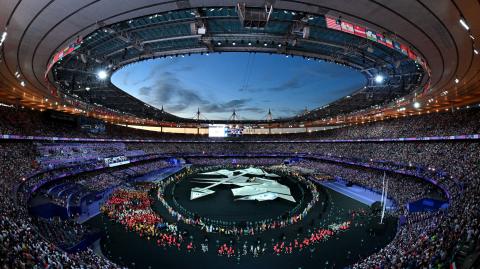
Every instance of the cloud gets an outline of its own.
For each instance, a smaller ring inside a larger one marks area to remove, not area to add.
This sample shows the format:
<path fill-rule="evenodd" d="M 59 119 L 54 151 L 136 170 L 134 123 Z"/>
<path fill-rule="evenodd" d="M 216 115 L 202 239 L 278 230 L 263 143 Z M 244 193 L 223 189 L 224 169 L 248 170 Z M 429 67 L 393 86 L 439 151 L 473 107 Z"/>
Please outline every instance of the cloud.
<path fill-rule="evenodd" d="M 123 77 L 122 81 L 123 85 L 129 85 L 130 81 L 130 77 L 132 72 L 130 71 L 126 71 L 123 76 Z"/>
<path fill-rule="evenodd" d="M 213 113 L 213 112 L 217 113 L 222 112 L 232 112 L 233 110 L 234 109 L 238 111 L 243 111 L 247 108 L 245 107 L 250 101 L 251 103 L 251 99 L 236 99 L 221 103 L 211 103 L 203 107 L 204 112 L 209 113 Z"/>
<path fill-rule="evenodd" d="M 175 72 L 189 72 L 195 70 L 195 67 L 191 65 L 183 65 L 185 66 L 181 66 L 175 69 Z"/>
<path fill-rule="evenodd" d="M 263 113 L 267 114 L 267 110 L 261 108 L 255 107 L 245 107 L 240 109 L 239 110 L 239 111 L 243 111 L 256 113 L 258 114 Z"/>
<path fill-rule="evenodd" d="M 312 68 L 306 68 L 306 67 L 302 69 L 302 73 L 306 76 L 313 76 L 317 79 L 325 80 L 332 79 L 344 78 L 346 75 L 346 71 L 344 67 L 331 64 L 326 64 L 328 65 L 321 64 L 323 65 L 318 65 L 318 67 Z"/>
<path fill-rule="evenodd" d="M 198 93 L 203 92 L 199 89 L 196 90 L 185 88 L 182 83 L 173 72 L 165 71 L 161 72 L 158 72 L 155 80 L 149 86 L 145 86 L 138 89 L 138 98 L 143 101 L 160 108 L 163 105 L 168 112 L 175 113 L 194 111 L 198 106 L 203 113 L 216 113 L 231 112 L 234 108 L 238 111 L 243 111 L 258 112 L 260 109 L 250 106 L 252 99 L 248 98 L 242 99 L 235 99 L 223 102 L 216 102 L 213 100 L 205 98 Z"/>
<path fill-rule="evenodd" d="M 243 119 L 251 119 L 251 114 L 256 114 L 259 116 L 263 116 L 267 114 L 266 110 L 255 106 L 251 106 L 252 99 L 248 98 L 249 99 L 235 99 L 227 102 L 217 103 L 212 103 L 206 106 L 200 108 L 203 113 L 224 113 L 225 116 L 231 115 L 234 109 L 238 116 Z M 250 116 L 244 117 L 243 114 L 246 114 Z"/>
<path fill-rule="evenodd" d="M 177 58 L 172 58 L 174 59 L 164 59 L 153 65 L 148 67 L 149 71 L 143 76 L 141 78 L 137 78 L 137 80 L 132 80 L 128 78 L 124 79 L 123 81 L 130 85 L 135 86 L 139 84 L 151 81 L 155 81 L 166 69 L 170 68 L 170 66 L 175 64 L 178 60 Z M 136 63 L 131 66 L 131 68 L 135 68 Z M 129 73 L 131 71 L 129 71 L 125 73 Z M 147 60 L 145 61 L 149 61 L 151 60 Z"/>
<path fill-rule="evenodd" d="M 282 107 L 274 110 L 272 110 L 272 113 L 274 118 L 285 117 L 291 117 L 300 114 L 304 112 L 304 109 L 295 109 L 286 107 Z"/>
<path fill-rule="evenodd" d="M 152 88 L 147 86 L 143 86 L 145 87 L 141 87 L 139 90 L 139 94 L 145 96 L 149 96 L 152 90 Z"/>
<path fill-rule="evenodd" d="M 148 103 L 158 107 L 164 105 L 168 109 L 172 109 L 179 111 L 186 109 L 188 106 L 208 103 L 208 101 L 204 99 L 195 91 L 183 87 L 181 82 L 172 72 L 164 71 L 160 72 L 158 70 L 149 86 L 144 86 L 138 89 L 138 98 Z"/>
<path fill-rule="evenodd" d="M 295 76 L 276 86 L 270 87 L 261 88 L 257 87 L 253 88 L 242 88 L 238 90 L 241 92 L 252 92 L 250 93 L 266 91 L 271 92 L 281 92 L 293 90 L 301 89 L 307 86 L 309 82 L 303 77 L 297 76 Z"/>
<path fill-rule="evenodd" d="M 276 92 L 280 91 L 293 90 L 301 88 L 305 86 L 306 85 L 306 81 L 304 78 L 303 80 L 298 76 L 297 76 L 290 78 L 290 79 L 283 83 L 278 86 L 269 88 L 266 90 L 271 91 L 276 91 Z"/>

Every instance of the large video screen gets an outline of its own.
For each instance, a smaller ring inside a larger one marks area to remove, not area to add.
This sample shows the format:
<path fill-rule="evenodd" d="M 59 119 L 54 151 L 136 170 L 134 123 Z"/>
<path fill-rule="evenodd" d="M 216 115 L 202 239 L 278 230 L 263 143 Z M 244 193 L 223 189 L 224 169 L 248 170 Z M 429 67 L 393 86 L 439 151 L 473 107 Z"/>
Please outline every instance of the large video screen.
<path fill-rule="evenodd" d="M 209 137 L 227 137 L 228 135 L 228 129 L 227 125 L 223 124 L 210 124 L 209 127 L 209 132 L 208 130 Z"/>
<path fill-rule="evenodd" d="M 230 137 L 238 137 L 242 135 L 244 130 L 243 127 L 239 126 L 231 125 L 232 126 L 228 126 L 227 132 L 227 136 Z"/>
<path fill-rule="evenodd" d="M 210 124 L 209 127 L 209 137 L 238 137 L 242 135 L 243 133 L 243 127 L 241 127 L 237 125 L 214 124 Z"/>

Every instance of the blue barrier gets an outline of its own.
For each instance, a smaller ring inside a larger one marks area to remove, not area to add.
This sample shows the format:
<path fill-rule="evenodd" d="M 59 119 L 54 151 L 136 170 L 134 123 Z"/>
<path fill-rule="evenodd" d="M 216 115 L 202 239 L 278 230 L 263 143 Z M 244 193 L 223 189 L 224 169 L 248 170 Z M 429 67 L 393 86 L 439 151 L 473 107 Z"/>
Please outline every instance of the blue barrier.
<path fill-rule="evenodd" d="M 423 198 L 414 202 L 411 202 L 407 204 L 407 209 L 411 212 L 435 211 L 439 210 L 440 209 L 444 209 L 448 208 L 448 202 L 434 199 L 427 198 Z"/>

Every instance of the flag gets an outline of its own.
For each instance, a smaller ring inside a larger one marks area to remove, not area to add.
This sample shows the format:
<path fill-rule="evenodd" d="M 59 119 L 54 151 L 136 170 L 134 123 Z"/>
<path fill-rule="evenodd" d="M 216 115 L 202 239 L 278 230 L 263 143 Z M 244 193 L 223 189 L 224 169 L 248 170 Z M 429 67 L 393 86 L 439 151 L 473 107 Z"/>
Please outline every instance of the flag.
<path fill-rule="evenodd" d="M 52 87 L 50 91 L 51 95 L 56 96 L 54 97 L 58 97 L 58 93 L 56 88 L 54 87 Z M 48 88 L 50 88 L 49 84 L 48 83 Z"/>
<path fill-rule="evenodd" d="M 57 57 L 58 61 L 63 60 L 61 59 L 65 56 L 64 55 L 63 51 L 59 51 L 61 52 L 57 53 Z"/>
<path fill-rule="evenodd" d="M 400 43 L 396 42 L 398 41 L 393 41 L 393 46 L 397 51 L 401 51 Z"/>
<path fill-rule="evenodd" d="M 404 55 L 408 55 L 408 47 L 406 45 L 402 44 L 400 44 L 401 51 Z"/>
<path fill-rule="evenodd" d="M 416 60 L 417 56 L 416 55 L 413 51 L 409 49 L 408 52 L 408 57 L 413 60 Z"/>
<path fill-rule="evenodd" d="M 361 37 L 365 38 L 367 37 L 366 33 L 366 29 L 365 27 L 357 26 L 359 25 L 354 25 L 354 34 Z"/>
<path fill-rule="evenodd" d="M 426 91 L 430 90 L 430 79 L 424 86 L 424 91 Z"/>
<path fill-rule="evenodd" d="M 393 48 L 393 41 L 391 39 L 387 38 L 385 38 L 385 42 L 387 47 L 392 48 Z"/>
<path fill-rule="evenodd" d="M 342 31 L 352 34 L 354 34 L 354 29 L 353 24 L 343 21 L 341 21 L 341 25 Z"/>
<path fill-rule="evenodd" d="M 383 45 L 386 45 L 385 39 L 383 35 L 378 33 L 376 34 L 377 38 L 377 42 Z"/>
<path fill-rule="evenodd" d="M 377 37 L 375 32 L 371 30 L 366 29 L 368 30 L 366 30 L 367 39 L 371 40 L 376 42 L 377 41 Z"/>
<path fill-rule="evenodd" d="M 423 67 L 424 66 L 424 62 L 422 58 L 419 56 L 417 56 L 416 59 L 417 63 Z"/>
<path fill-rule="evenodd" d="M 336 18 L 328 16 L 325 16 L 326 20 L 326 22 L 327 28 L 341 31 L 341 27 L 340 20 Z"/>

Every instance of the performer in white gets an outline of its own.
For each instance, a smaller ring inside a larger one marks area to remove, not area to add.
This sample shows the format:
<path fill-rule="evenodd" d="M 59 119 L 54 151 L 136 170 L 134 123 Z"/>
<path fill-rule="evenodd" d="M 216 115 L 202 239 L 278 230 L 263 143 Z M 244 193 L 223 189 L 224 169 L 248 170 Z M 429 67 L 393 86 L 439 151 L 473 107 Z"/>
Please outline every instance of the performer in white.
<path fill-rule="evenodd" d="M 201 173 L 203 175 L 208 175 L 223 176 L 220 178 L 195 178 L 196 182 L 207 184 L 212 184 L 202 188 L 196 187 L 191 189 L 191 200 L 206 196 L 216 192 L 210 189 L 219 185 L 235 185 L 241 187 L 232 189 L 233 197 L 240 197 L 235 200 L 252 200 L 263 201 L 272 200 L 279 198 L 294 202 L 296 201 L 292 196 L 290 190 L 287 186 L 283 185 L 272 179 L 267 178 L 279 178 L 279 175 L 268 173 L 258 168 L 241 169 L 232 171 L 223 169 L 216 171 Z"/>

